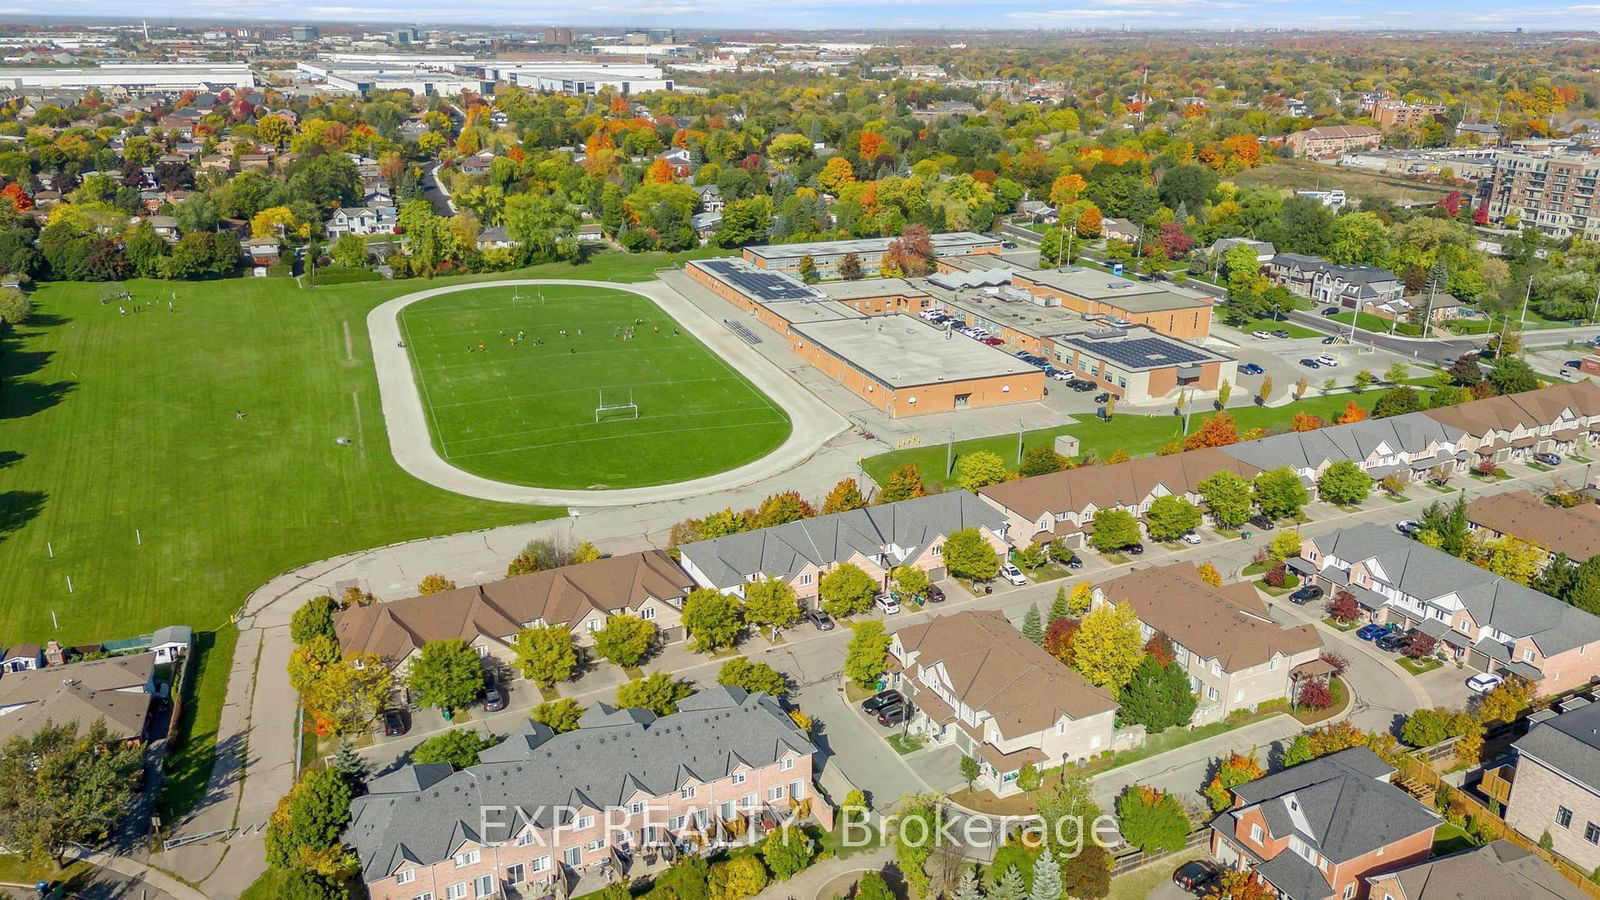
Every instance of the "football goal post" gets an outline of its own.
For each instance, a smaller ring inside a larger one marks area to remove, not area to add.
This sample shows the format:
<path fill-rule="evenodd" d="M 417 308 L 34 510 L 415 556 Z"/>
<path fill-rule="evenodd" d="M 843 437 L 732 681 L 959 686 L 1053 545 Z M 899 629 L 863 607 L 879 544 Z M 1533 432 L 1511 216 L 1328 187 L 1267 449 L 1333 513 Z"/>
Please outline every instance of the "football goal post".
<path fill-rule="evenodd" d="M 527 295 L 521 294 L 520 286 L 514 287 L 513 307 L 524 302 L 535 305 L 541 305 L 545 302 L 542 291 L 542 288 L 536 289 Z"/>
<path fill-rule="evenodd" d="M 624 392 L 620 389 L 616 389 L 608 396 L 606 389 L 602 388 L 598 390 L 599 398 L 595 411 L 595 424 L 605 419 L 637 419 L 639 415 L 631 387 Z"/>

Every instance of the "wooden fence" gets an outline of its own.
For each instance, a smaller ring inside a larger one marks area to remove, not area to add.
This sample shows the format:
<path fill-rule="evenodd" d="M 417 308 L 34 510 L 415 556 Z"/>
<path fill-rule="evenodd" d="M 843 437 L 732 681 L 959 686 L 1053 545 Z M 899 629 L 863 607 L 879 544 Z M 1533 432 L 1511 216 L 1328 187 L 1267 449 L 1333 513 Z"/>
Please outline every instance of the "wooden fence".
<path fill-rule="evenodd" d="M 1115 855 L 1111 869 L 1111 877 L 1117 877 L 1163 858 L 1182 852 L 1209 840 L 1210 827 L 1203 827 L 1190 833 L 1182 850 L 1176 851 L 1160 851 L 1152 853 L 1146 853 L 1137 849 L 1133 849 Z"/>

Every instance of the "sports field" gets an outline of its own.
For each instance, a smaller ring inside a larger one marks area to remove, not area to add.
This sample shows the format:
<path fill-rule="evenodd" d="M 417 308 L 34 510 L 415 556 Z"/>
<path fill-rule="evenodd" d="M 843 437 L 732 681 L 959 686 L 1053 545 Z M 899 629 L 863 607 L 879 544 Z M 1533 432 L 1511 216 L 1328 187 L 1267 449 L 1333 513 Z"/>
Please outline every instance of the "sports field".
<path fill-rule="evenodd" d="M 774 451 L 790 435 L 790 421 L 781 408 L 645 297 L 626 291 L 575 285 L 490 288 L 445 294 L 410 305 L 401 312 L 401 326 L 427 412 L 435 447 L 448 462 L 468 472 L 511 483 L 566 489 L 632 487 L 677 482 L 730 469 Z"/>

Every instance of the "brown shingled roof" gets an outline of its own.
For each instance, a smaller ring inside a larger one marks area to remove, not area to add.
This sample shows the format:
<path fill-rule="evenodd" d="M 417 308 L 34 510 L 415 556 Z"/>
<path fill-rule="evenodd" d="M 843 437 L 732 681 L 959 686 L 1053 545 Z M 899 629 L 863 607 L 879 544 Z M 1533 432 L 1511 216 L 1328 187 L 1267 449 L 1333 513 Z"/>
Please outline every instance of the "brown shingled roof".
<path fill-rule="evenodd" d="M 36 732 L 47 720 L 57 723 L 76 722 L 84 730 L 97 719 L 104 719 L 112 736 L 119 739 L 143 737 L 153 697 L 145 689 L 154 674 L 154 653 L 142 653 L 7 674 L 0 678 L 0 709 L 11 709 L 0 720 L 0 742 Z"/>
<path fill-rule="evenodd" d="M 1091 685 L 1078 674 L 1022 636 L 999 611 L 985 610 L 938 616 L 928 622 L 900 629 L 896 634 L 903 648 L 918 654 L 917 665 L 929 667 L 942 662 L 957 697 L 970 708 L 989 713 L 1003 737 L 1014 738 L 1041 731 L 1065 715 L 1077 720 L 1116 709 L 1116 704 L 1107 690 Z"/>
<path fill-rule="evenodd" d="M 1253 586 L 1242 582 L 1215 588 L 1201 579 L 1194 564 L 1186 562 L 1133 571 L 1097 586 L 1109 603 L 1128 602 L 1140 620 L 1203 658 L 1217 658 L 1225 671 L 1232 672 L 1267 662 L 1275 652 L 1287 656 L 1322 647 L 1322 641 L 1311 624 L 1284 629 L 1274 622 Z"/>
<path fill-rule="evenodd" d="M 1476 498 L 1467 507 L 1468 522 L 1533 543 L 1552 552 L 1560 552 L 1580 563 L 1600 553 L 1600 506 L 1585 504 L 1568 509 L 1551 506 L 1527 490 L 1518 490 Z"/>

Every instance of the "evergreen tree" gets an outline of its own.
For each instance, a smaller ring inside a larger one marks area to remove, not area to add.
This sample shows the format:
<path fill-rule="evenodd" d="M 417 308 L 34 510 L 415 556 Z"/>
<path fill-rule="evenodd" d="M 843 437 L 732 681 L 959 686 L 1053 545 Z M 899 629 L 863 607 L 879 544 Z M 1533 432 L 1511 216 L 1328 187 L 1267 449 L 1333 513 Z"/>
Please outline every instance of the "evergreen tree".
<path fill-rule="evenodd" d="M 1022 874 L 1016 866 L 1012 865 L 1008 867 L 999 880 L 992 885 L 987 892 L 987 900 L 1028 900 L 1028 895 Z"/>
<path fill-rule="evenodd" d="M 366 761 L 356 752 L 351 744 L 346 741 L 341 742 L 332 759 L 331 766 L 352 783 L 362 782 L 367 778 L 369 771 Z"/>
<path fill-rule="evenodd" d="M 1021 634 L 1037 646 L 1043 646 L 1044 634 L 1040 612 L 1036 603 L 1030 605 L 1025 615 L 1021 630 Z"/>
<path fill-rule="evenodd" d="M 1188 724 L 1197 705 L 1197 700 L 1181 667 L 1174 663 L 1163 664 L 1153 656 L 1146 656 L 1139 664 L 1129 682 L 1119 695 L 1120 702 L 1118 716 L 1122 723 L 1145 724 L 1150 734 L 1158 733 L 1170 727 Z"/>
<path fill-rule="evenodd" d="M 1061 900 L 1063 889 L 1060 866 L 1053 852 L 1046 850 L 1040 852 L 1034 863 L 1032 883 L 1027 900 Z"/>
<path fill-rule="evenodd" d="M 984 900 L 984 895 L 978 880 L 975 868 L 969 866 L 964 868 L 956 889 L 953 900 Z"/>
<path fill-rule="evenodd" d="M 1059 586 L 1048 614 L 1048 624 L 1052 624 L 1059 620 L 1071 617 L 1069 603 L 1065 587 Z"/>

